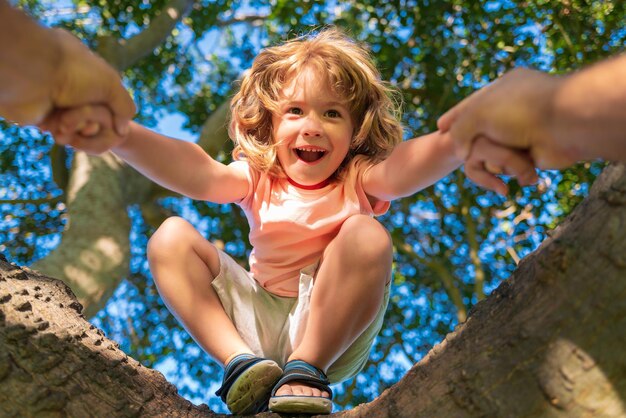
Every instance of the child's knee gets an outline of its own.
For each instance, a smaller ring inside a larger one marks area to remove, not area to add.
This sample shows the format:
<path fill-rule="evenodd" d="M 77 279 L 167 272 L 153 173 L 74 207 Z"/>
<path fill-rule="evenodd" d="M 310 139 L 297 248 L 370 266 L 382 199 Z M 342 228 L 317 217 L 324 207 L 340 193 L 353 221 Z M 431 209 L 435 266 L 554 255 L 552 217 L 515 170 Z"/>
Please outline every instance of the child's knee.
<path fill-rule="evenodd" d="M 212 276 L 216 277 L 220 270 L 220 265 L 219 256 L 216 248 L 209 242 L 188 222 L 182 218 L 178 217 L 171 217 L 166 219 L 149 240 L 147 250 L 148 259 L 151 269 L 158 264 L 175 264 L 188 262 L 188 259 L 197 257 L 208 267 Z"/>
<path fill-rule="evenodd" d="M 154 258 L 160 258 L 175 255 L 183 249 L 186 244 L 190 243 L 190 235 L 195 230 L 192 225 L 182 218 L 178 217 L 170 217 L 163 222 L 148 241 L 147 252 L 149 259 Z"/>
<path fill-rule="evenodd" d="M 377 263 L 384 262 L 390 265 L 392 260 L 392 243 L 390 235 L 383 225 L 373 218 L 365 215 L 356 215 L 347 219 L 342 226 L 338 237 L 341 236 L 350 251 L 354 251 L 360 259 L 366 262 L 370 260 Z"/>

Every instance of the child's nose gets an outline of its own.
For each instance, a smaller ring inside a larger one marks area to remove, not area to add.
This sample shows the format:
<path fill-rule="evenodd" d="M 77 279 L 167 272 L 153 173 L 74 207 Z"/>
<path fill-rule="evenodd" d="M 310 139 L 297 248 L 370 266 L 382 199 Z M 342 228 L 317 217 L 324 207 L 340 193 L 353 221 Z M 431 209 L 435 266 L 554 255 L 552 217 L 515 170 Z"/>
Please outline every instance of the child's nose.
<path fill-rule="evenodd" d="M 316 137 L 322 135 L 322 128 L 321 121 L 317 117 L 313 116 L 306 117 L 306 119 L 302 128 L 303 136 L 312 136 Z"/>

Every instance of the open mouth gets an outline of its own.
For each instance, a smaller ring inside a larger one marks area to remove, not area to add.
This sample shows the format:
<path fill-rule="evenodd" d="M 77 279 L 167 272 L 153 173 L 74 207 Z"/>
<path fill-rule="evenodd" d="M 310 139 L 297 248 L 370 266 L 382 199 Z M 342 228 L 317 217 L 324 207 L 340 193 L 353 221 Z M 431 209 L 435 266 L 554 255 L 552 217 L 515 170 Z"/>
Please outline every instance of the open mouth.
<path fill-rule="evenodd" d="M 324 156 L 327 151 L 319 148 L 305 147 L 299 147 L 294 149 L 295 153 L 297 154 L 298 158 L 305 162 L 311 163 L 320 160 Z"/>

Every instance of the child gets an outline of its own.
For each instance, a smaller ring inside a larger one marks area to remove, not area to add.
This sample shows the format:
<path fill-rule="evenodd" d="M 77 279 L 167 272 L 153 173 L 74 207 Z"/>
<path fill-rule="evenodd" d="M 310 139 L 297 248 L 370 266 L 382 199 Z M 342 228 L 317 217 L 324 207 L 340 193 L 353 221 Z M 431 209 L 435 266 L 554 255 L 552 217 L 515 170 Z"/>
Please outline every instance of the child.
<path fill-rule="evenodd" d="M 268 409 L 278 412 L 328 414 L 332 408 L 330 384 L 354 377 L 365 364 L 388 303 L 393 249 L 388 232 L 372 217 L 387 212 L 390 200 L 409 195 L 432 184 L 459 166 L 450 138 L 435 133 L 404 142 L 392 90 L 382 81 L 366 50 L 333 28 L 261 51 L 232 101 L 231 135 L 236 143 L 234 162 L 226 166 L 212 159 L 197 145 L 164 137 L 132 123 L 129 135 L 111 150 L 153 181 L 192 198 L 241 205 L 250 224 L 250 273 L 202 237 L 190 224 L 178 217 L 167 219 L 151 238 L 147 250 L 151 270 L 164 302 L 203 348 L 226 367 L 222 388 L 217 392 L 234 414 L 253 414 Z M 78 147 L 111 131 L 110 115 L 105 108 L 95 106 L 63 112 L 52 130 L 61 141 Z M 520 170 L 533 166 L 524 157 L 502 148 L 502 156 L 517 161 Z M 480 156 L 481 139 L 474 146 Z"/>

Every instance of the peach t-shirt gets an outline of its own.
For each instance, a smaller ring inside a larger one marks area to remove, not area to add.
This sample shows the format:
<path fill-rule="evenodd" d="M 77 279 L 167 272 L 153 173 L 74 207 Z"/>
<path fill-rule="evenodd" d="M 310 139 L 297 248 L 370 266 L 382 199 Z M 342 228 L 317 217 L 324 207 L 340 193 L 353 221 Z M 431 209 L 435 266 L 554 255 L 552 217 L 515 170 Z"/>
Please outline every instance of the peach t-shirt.
<path fill-rule="evenodd" d="M 298 293 L 300 270 L 318 261 L 326 247 L 337 234 L 342 223 L 349 217 L 356 214 L 377 215 L 385 214 L 391 204 L 386 201 L 377 201 L 371 205 L 362 187 L 362 175 L 372 164 L 363 156 L 357 156 L 350 162 L 343 182 L 334 182 L 316 190 L 306 190 L 293 185 L 286 179 L 277 179 L 252 169 L 245 160 L 233 162 L 231 166 L 246 172 L 250 183 L 247 195 L 238 203 L 244 211 L 250 226 L 249 240 L 253 248 L 249 260 L 251 274 L 266 290 L 279 296 L 296 297 Z"/>

